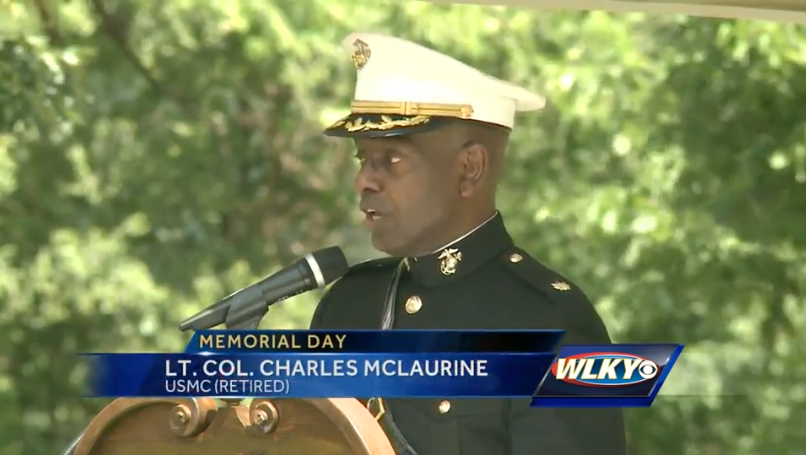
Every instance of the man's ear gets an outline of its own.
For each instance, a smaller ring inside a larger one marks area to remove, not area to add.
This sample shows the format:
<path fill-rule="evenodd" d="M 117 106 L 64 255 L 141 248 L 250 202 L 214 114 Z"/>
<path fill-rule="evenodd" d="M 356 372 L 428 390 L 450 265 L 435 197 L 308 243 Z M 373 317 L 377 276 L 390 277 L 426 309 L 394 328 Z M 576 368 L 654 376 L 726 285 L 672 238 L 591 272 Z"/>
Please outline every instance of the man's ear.
<path fill-rule="evenodd" d="M 488 172 L 489 160 L 489 153 L 485 146 L 478 143 L 470 143 L 463 151 L 460 155 L 460 184 L 459 188 L 461 196 L 467 197 L 473 194 L 479 187 L 486 172 Z"/>

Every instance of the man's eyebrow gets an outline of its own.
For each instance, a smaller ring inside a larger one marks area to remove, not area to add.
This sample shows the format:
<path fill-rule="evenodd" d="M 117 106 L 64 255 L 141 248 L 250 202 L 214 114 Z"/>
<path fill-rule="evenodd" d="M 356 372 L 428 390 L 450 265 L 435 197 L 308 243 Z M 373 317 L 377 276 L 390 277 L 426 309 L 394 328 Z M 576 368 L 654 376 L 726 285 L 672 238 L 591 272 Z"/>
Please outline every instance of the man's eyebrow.
<path fill-rule="evenodd" d="M 395 152 L 404 152 L 413 147 L 414 147 L 414 143 L 408 138 L 404 137 L 390 137 L 388 138 L 376 139 L 371 143 L 367 142 L 360 145 L 358 141 L 355 142 L 356 149 L 365 153 L 367 149 L 371 148 L 388 152 L 392 151 Z"/>
<path fill-rule="evenodd" d="M 395 145 L 406 145 L 408 146 L 412 145 L 412 141 L 409 137 L 405 136 L 394 136 L 396 137 L 391 137 L 385 138 L 385 141 Z"/>

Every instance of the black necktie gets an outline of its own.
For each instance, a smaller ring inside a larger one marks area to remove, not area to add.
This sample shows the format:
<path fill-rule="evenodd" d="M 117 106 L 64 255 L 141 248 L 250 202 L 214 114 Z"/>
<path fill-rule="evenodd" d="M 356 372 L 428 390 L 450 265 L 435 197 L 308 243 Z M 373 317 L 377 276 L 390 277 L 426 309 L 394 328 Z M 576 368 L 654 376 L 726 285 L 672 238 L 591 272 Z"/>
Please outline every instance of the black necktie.
<path fill-rule="evenodd" d="M 400 431 L 393 420 L 391 410 L 387 407 L 382 398 L 372 398 L 367 403 L 367 408 L 373 413 L 389 439 L 397 455 L 417 455 Z M 385 297 L 381 323 L 381 329 L 384 330 L 392 329 L 394 325 L 394 318 L 396 310 L 396 300 L 399 283 L 403 270 L 407 264 L 407 260 L 403 259 L 399 264 L 394 273 Z"/>

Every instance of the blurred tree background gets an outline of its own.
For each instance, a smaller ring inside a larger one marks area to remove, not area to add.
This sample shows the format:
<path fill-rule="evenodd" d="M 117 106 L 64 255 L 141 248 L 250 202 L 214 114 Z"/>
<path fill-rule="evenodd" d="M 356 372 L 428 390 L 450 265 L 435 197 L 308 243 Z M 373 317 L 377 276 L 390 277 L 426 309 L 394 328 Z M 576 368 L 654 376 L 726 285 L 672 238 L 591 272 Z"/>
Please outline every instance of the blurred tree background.
<path fill-rule="evenodd" d="M 81 374 L 69 352 L 179 349 L 187 339 L 175 329 L 182 318 L 310 250 L 339 243 L 355 261 L 374 256 L 359 225 L 350 183 L 355 169 L 349 143 L 321 138 L 320 128 L 346 112 L 355 72 L 338 43 L 350 31 L 387 32 L 427 44 L 491 73 L 547 94 L 551 104 L 543 113 L 522 118 L 516 130 L 500 206 L 519 245 L 581 284 L 594 299 L 618 341 L 688 343 L 681 362 L 653 409 L 629 411 L 631 450 L 634 455 L 761 455 L 806 453 L 806 288 L 806 32 L 800 26 L 632 14 L 522 11 L 500 8 L 370 0 L 175 0 L 161 3 L 138 0 L 1 0 L 0 5 L 0 450 L 3 455 L 50 455 L 62 449 L 104 402 L 79 398 Z M 317 296 L 307 294 L 275 307 L 264 325 L 277 328 L 305 327 Z"/>

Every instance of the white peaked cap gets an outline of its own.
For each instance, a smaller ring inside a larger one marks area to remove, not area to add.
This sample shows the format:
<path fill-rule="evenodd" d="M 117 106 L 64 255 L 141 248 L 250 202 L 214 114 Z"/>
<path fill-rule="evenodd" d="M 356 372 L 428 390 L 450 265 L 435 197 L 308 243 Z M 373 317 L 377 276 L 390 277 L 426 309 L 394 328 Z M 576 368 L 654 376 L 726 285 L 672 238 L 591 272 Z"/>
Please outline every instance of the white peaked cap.
<path fill-rule="evenodd" d="M 412 42 L 389 36 L 367 33 L 354 33 L 344 39 L 342 46 L 349 53 L 357 71 L 357 78 L 354 99 L 351 105 L 351 116 L 341 120 L 341 124 L 360 115 L 383 115 L 387 121 L 394 121 L 395 116 L 412 116 L 424 119 L 432 117 L 448 117 L 478 121 L 513 129 L 516 112 L 540 110 L 545 106 L 545 98 L 526 89 L 485 74 L 453 58 Z M 340 126 L 338 122 L 330 128 Z"/>

